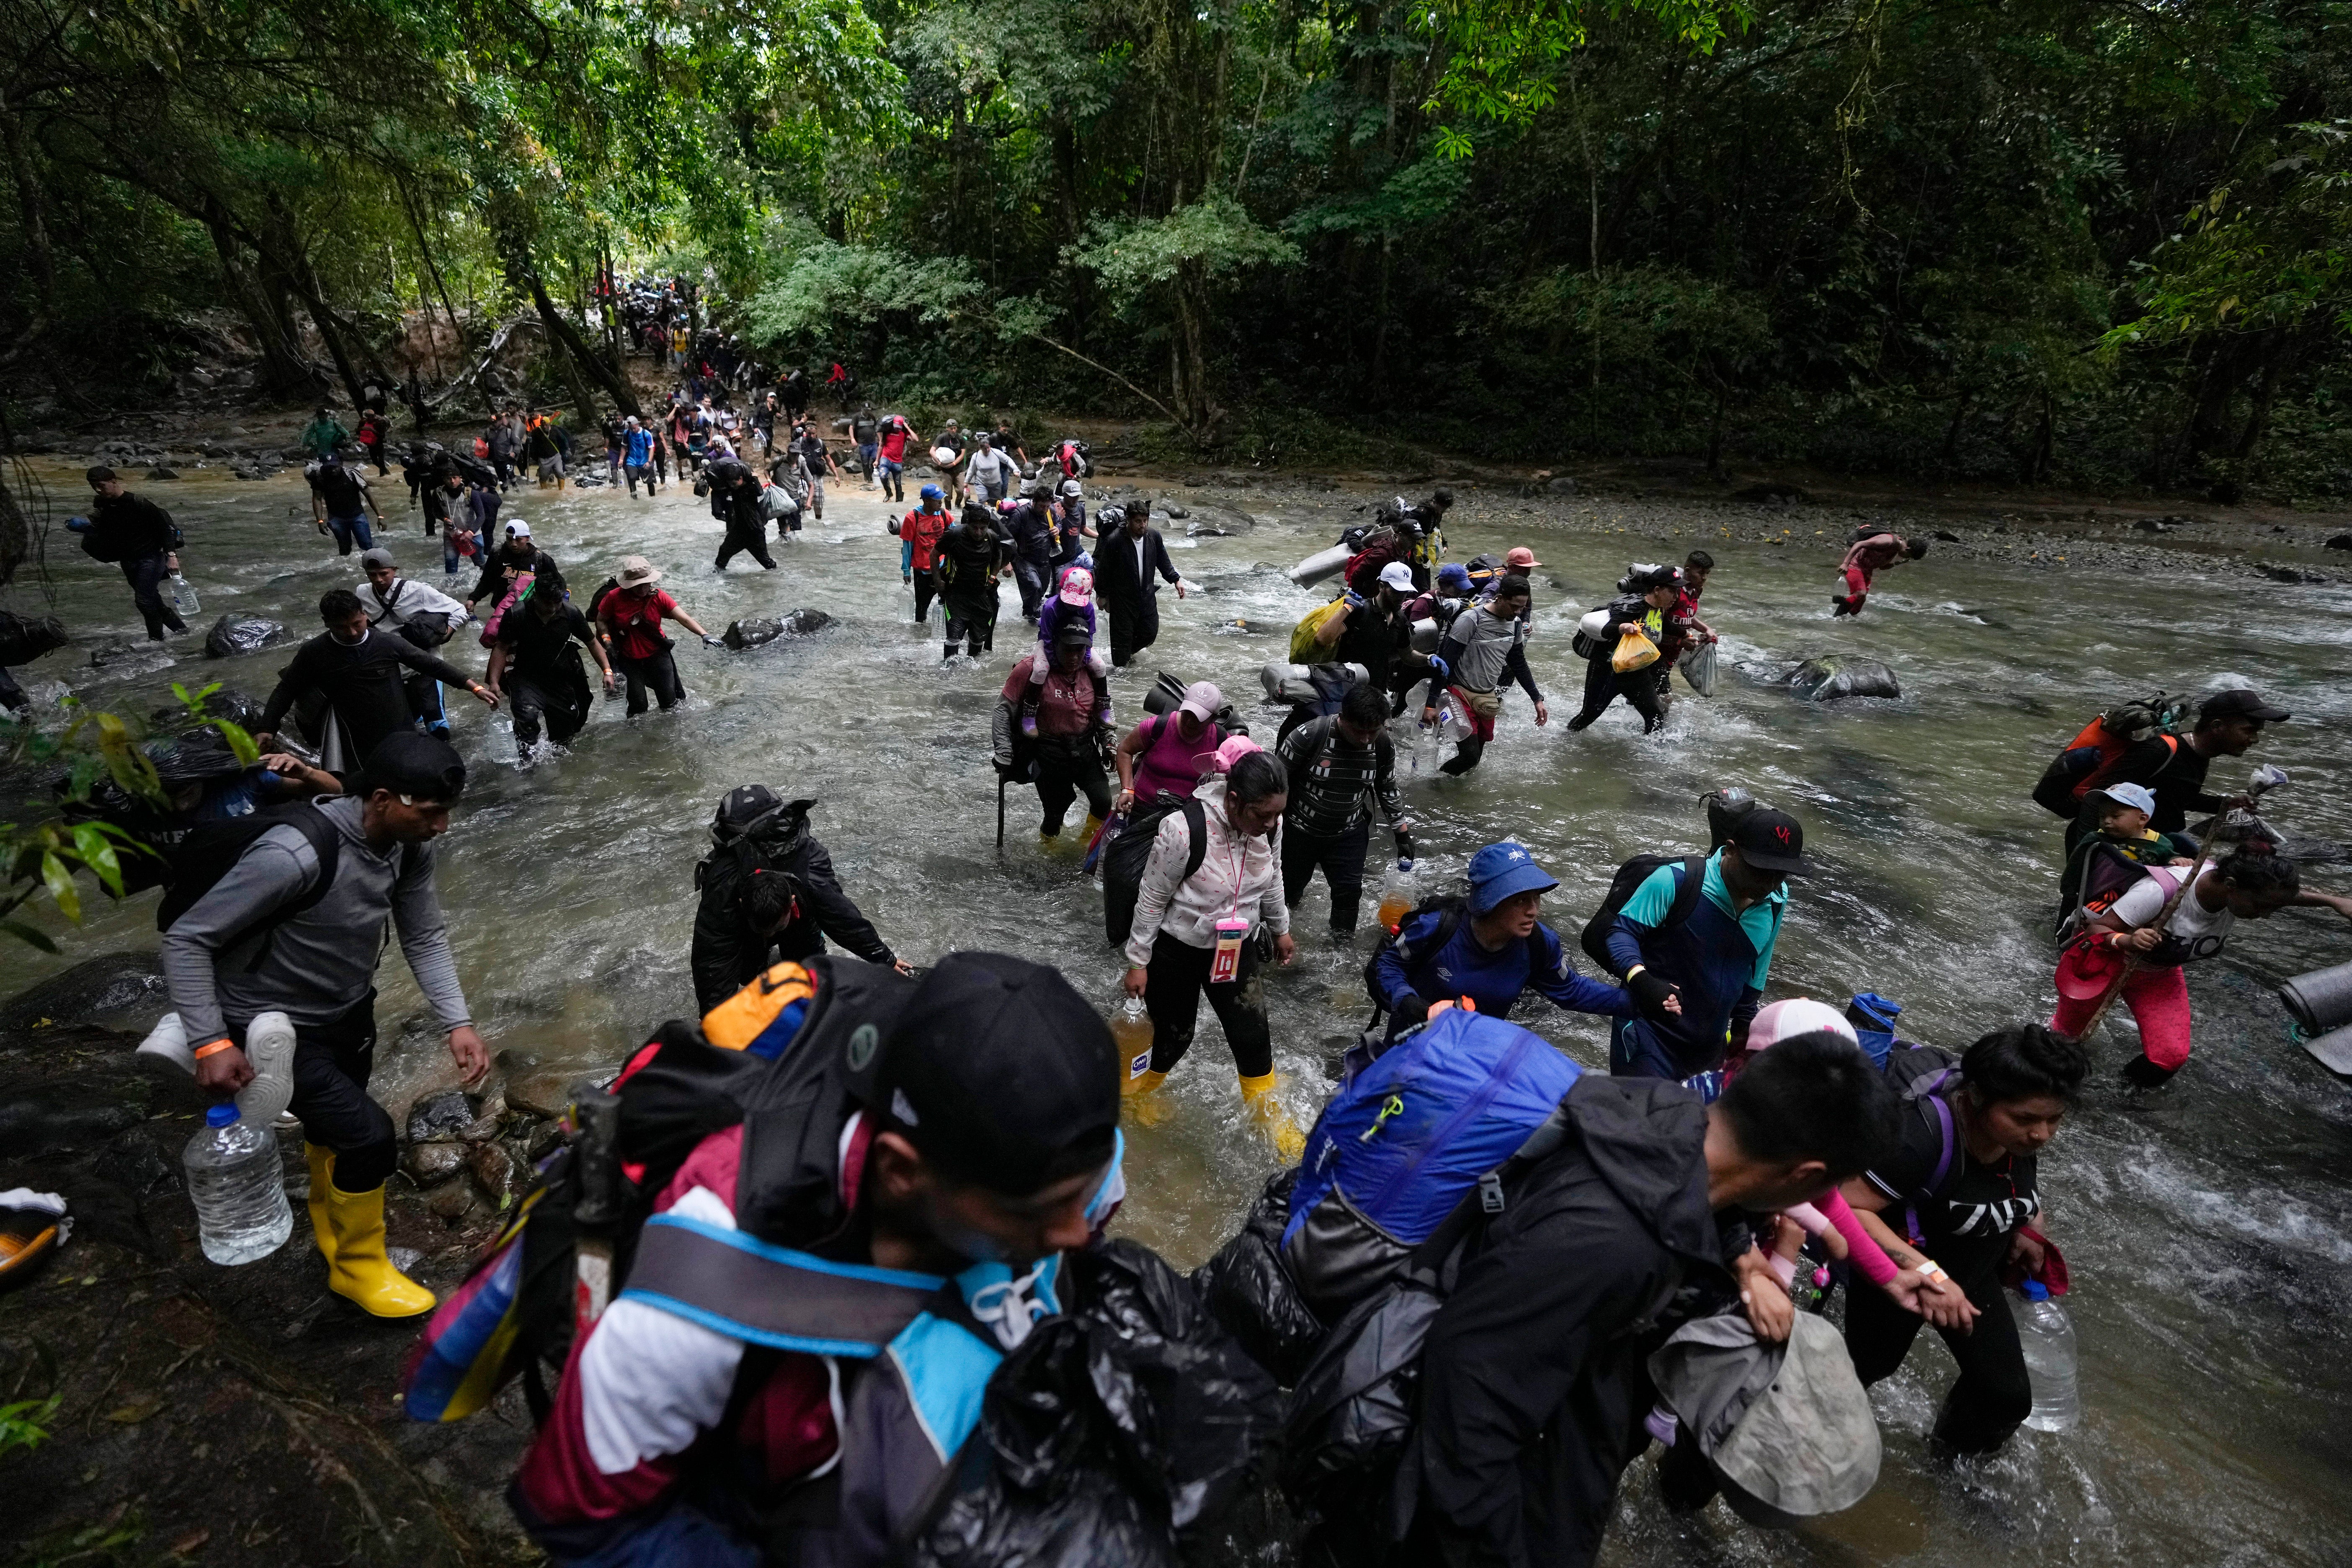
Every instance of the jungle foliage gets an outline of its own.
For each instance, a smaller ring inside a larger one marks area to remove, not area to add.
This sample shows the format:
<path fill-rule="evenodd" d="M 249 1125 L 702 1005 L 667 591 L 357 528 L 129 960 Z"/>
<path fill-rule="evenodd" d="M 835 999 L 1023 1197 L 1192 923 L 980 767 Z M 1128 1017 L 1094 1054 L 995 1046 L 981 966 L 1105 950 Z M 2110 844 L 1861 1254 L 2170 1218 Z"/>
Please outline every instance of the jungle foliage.
<path fill-rule="evenodd" d="M 651 0 L 0 1 L 15 48 L 0 66 L 0 120 L 16 198 L 0 205 L 0 237 L 22 259 L 0 298 L 0 375 L 11 398 L 89 403 L 111 387 L 161 388 L 203 345 L 203 312 L 230 310 L 284 396 L 318 385 L 317 342 L 346 393 L 373 370 L 405 375 L 420 312 L 473 348 L 513 313 L 538 322 L 564 401 L 626 401 L 589 290 L 601 265 L 684 270 L 714 320 L 780 361 L 844 359 L 881 398 L 992 401 L 1154 417 L 1196 446 L 1272 452 L 1274 425 L 1335 421 L 1373 437 L 1538 462 L 1609 456 L 1818 464 L 1899 473 L 2331 497 L 2352 493 L 2352 5 L 2338 0 L 1435 0 L 1412 6 L 1366 0 Z"/>

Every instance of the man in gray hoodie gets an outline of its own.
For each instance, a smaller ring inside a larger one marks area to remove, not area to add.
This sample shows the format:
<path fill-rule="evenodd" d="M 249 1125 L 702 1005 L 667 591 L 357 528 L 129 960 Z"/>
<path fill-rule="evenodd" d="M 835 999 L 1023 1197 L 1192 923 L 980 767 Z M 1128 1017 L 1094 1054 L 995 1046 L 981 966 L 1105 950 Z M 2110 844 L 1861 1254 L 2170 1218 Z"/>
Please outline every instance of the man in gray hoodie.
<path fill-rule="evenodd" d="M 290 808 L 316 819 L 282 820 L 260 834 L 164 934 L 161 954 L 172 998 L 193 1046 L 198 1086 L 215 1095 L 234 1094 L 255 1076 L 239 1044 L 257 1014 L 282 1011 L 296 1031 L 291 1109 L 302 1121 L 310 1179 L 309 1205 L 317 1243 L 330 1264 L 330 1287 L 377 1317 L 411 1317 L 432 1310 L 436 1297 L 390 1266 L 384 1247 L 383 1188 L 398 1156 L 391 1116 L 365 1093 L 376 1043 L 374 973 L 387 916 L 463 1076 L 471 1082 L 486 1071 L 488 1053 L 467 1012 L 435 888 L 432 841 L 445 832 L 466 772 L 456 752 L 441 739 L 402 731 L 380 742 L 347 795 Z"/>

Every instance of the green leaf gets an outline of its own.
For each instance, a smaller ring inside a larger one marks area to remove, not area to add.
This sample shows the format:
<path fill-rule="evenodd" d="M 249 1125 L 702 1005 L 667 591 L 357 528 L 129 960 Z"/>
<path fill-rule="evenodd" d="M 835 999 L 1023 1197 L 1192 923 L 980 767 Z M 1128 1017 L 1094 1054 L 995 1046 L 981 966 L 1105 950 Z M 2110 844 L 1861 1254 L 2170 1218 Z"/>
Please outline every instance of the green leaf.
<path fill-rule="evenodd" d="M 84 863 L 91 868 L 110 893 L 121 898 L 122 891 L 121 868 L 117 855 L 106 834 L 95 824 L 81 824 L 75 826 L 73 834 L 77 852 Z"/>
<path fill-rule="evenodd" d="M 54 902 L 67 919 L 78 924 L 80 919 L 79 895 L 69 869 L 63 859 L 54 852 L 44 852 L 41 861 L 41 877 Z"/>

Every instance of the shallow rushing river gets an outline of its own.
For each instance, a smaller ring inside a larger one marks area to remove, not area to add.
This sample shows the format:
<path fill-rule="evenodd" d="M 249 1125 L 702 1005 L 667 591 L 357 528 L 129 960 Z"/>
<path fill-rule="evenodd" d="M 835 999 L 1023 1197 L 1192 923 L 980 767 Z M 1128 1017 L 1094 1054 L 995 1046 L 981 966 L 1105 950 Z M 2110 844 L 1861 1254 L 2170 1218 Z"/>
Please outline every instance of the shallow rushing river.
<path fill-rule="evenodd" d="M 1467 781 L 1407 776 L 1427 871 L 1452 878 L 1479 844 L 1516 836 L 1560 879 L 1552 922 L 1573 932 L 1625 855 L 1705 844 L 1699 794 L 1735 782 L 1800 815 L 1824 875 L 1801 888 L 1782 940 L 1774 992 L 1832 998 L 1869 987 L 1908 1004 L 1907 1034 L 1956 1047 L 2000 1023 L 2045 1016 L 2052 994 L 2046 922 L 2061 830 L 2026 795 L 2051 751 L 2111 697 L 2242 676 L 2296 713 L 2252 758 L 2213 770 L 2233 788 L 2255 760 L 2282 762 L 2297 776 L 2267 815 L 2304 835 L 2350 839 L 2352 593 L 2260 584 L 2188 556 L 2156 574 L 2028 570 L 1943 552 L 1885 575 L 1863 622 L 1830 623 L 1826 598 L 1843 514 L 1789 513 L 1791 548 L 1732 541 L 1706 508 L 1512 500 L 1465 489 L 1449 534 L 1456 558 L 1526 542 L 1541 555 L 1533 663 L 1553 707 L 1549 730 L 1513 695 L 1486 763 Z M 1848 1513 L 1794 1535 L 1749 1531 L 1719 1508 L 1685 1525 L 1659 1512 L 1636 1466 L 1607 1563 L 2336 1564 L 2352 1555 L 2352 1094 L 2287 1042 L 2270 984 L 2352 954 L 2352 927 L 2307 910 L 2247 931 L 2229 962 L 2198 970 L 2195 1063 L 2158 1103 L 2126 1105 L 2111 1077 L 2132 1046 L 2111 1029 L 2087 1100 L 2043 1162 L 2051 1225 L 2074 1267 L 2086 1422 L 2063 1437 L 2023 1432 L 2002 1457 L 1951 1473 L 1927 1462 L 1923 1439 L 1952 1367 L 1930 1335 L 1876 1395 L 1889 1457 L 1875 1493 Z M 708 626 L 814 605 L 837 619 L 817 638 L 731 656 L 679 640 L 687 708 L 631 721 L 603 703 L 572 751 L 527 771 L 492 764 L 483 710 L 452 696 L 475 778 L 441 853 L 441 887 L 473 1010 L 492 1045 L 543 1069 L 606 1067 L 663 1017 L 688 1011 L 691 872 L 719 794 L 747 780 L 820 799 L 814 819 L 847 887 L 898 950 L 922 963 L 954 947 L 999 947 L 1054 962 L 1108 1007 L 1118 975 L 1074 839 L 1041 847 L 1031 793 L 1008 794 L 1006 849 L 997 853 L 988 711 L 1024 637 L 1012 590 L 993 657 L 941 671 L 936 627 L 915 630 L 881 503 L 852 484 L 770 572 L 709 570 L 718 528 L 688 491 L 638 502 L 610 490 L 510 495 L 583 596 L 628 552 L 651 556 L 685 607 Z M 220 679 L 265 700 L 290 648 L 224 662 L 201 658 L 201 631 L 225 609 L 268 615 L 307 636 L 320 592 L 358 577 L 311 529 L 299 477 L 256 484 L 206 477 L 134 487 L 175 510 L 205 610 L 169 665 L 94 672 L 78 648 L 19 672 L 36 690 L 65 677 L 93 704 L 138 714 L 169 700 L 168 681 Z M 1314 602 L 1279 570 L 1328 543 L 1369 493 L 1297 488 L 1223 496 L 1258 519 L 1245 536 L 1168 540 L 1195 595 L 1162 597 L 1162 641 L 1114 685 L 1124 723 L 1155 670 L 1219 681 L 1268 742 L 1278 715 L 1257 710 L 1257 672 Z M 1705 613 L 1725 635 L 1726 675 L 1711 702 L 1683 695 L 1664 731 L 1647 739 L 1622 703 L 1583 736 L 1564 732 L 1581 688 L 1570 633 L 1633 558 L 1660 559 L 1703 542 L 1720 561 Z M 1126 1229 L 1190 1267 L 1218 1245 L 1274 1163 L 1240 1115 L 1229 1058 L 1205 1009 L 1201 1042 L 1170 1083 L 1173 1113 L 1131 1135 Z M 1333 951 L 1319 882 L 1299 917 L 1300 960 L 1268 986 L 1286 1097 L 1303 1126 L 1320 1099 L 1335 1045 L 1369 1012 L 1359 975 L 1370 940 Z M 387 1050 L 376 1092 L 393 1106 L 451 1077 L 404 965 L 382 971 Z M 1902 678 L 1902 700 L 1811 707 L 1749 679 L 1822 649 L 1883 658 Z M 61 531 L 50 539 L 62 612 L 83 643 L 140 633 L 119 574 L 87 562 Z M 58 960 L 7 948 L 8 992 L 98 952 L 153 945 L 152 896 L 99 911 Z M 390 544 L 427 582 L 439 565 L 395 475 L 387 484 Z M 1605 1060 L 1600 1022 L 1546 1009 L 1524 1019 L 1589 1066 Z M 78 471 L 44 469 L 70 510 L 81 505 Z"/>

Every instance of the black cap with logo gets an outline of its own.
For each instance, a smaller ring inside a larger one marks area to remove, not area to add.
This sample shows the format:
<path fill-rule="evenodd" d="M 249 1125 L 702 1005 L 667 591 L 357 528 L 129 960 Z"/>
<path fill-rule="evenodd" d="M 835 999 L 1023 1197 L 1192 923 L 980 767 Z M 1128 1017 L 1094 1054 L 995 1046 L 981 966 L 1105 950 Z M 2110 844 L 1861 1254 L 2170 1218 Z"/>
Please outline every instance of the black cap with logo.
<path fill-rule="evenodd" d="M 1790 814 L 1769 808 L 1757 808 L 1739 819 L 1731 830 L 1729 842 L 1739 849 L 1742 861 L 1754 868 L 1796 876 L 1812 875 L 1816 867 L 1803 856 L 1803 829 Z"/>
<path fill-rule="evenodd" d="M 2290 719 L 2290 711 L 2270 705 L 2253 689 L 2242 688 L 2220 691 L 2207 698 L 2200 709 L 2200 722 L 2223 718 L 2241 717 L 2261 722 L 2280 722 Z"/>

